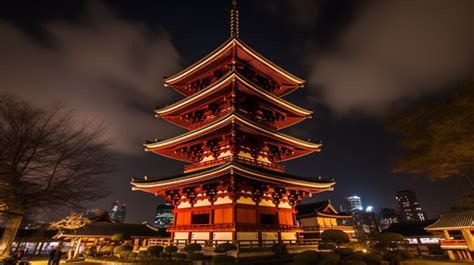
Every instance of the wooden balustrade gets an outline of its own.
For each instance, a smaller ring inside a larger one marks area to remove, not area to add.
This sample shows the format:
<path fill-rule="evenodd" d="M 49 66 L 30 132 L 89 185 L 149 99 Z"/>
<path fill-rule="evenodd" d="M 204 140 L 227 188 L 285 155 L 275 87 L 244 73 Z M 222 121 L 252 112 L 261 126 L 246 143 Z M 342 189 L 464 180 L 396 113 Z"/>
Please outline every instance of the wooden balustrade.
<path fill-rule="evenodd" d="M 440 244 L 441 248 L 457 248 L 457 249 L 461 248 L 466 249 L 468 248 L 467 244 L 465 240 L 454 240 L 448 239 L 450 240 L 440 240 Z"/>
<path fill-rule="evenodd" d="M 195 170 L 202 169 L 223 164 L 230 161 L 230 157 L 223 157 L 219 158 L 203 162 L 186 165 L 184 167 L 184 171 L 186 172 Z M 238 161 L 255 166 L 262 167 L 268 169 L 284 172 L 285 167 L 281 165 L 277 164 L 264 162 L 257 160 L 247 158 L 243 157 L 237 157 L 237 161 Z"/>
<path fill-rule="evenodd" d="M 235 228 L 236 229 L 239 231 L 244 231 L 248 230 L 253 231 L 257 230 L 264 231 L 293 231 L 297 229 L 301 230 L 301 227 L 297 225 L 268 225 L 246 224 L 237 224 L 234 228 L 234 224 L 230 223 L 223 224 L 204 224 L 182 225 L 175 225 L 169 226 L 168 230 L 171 231 L 212 231 L 227 230 Z"/>

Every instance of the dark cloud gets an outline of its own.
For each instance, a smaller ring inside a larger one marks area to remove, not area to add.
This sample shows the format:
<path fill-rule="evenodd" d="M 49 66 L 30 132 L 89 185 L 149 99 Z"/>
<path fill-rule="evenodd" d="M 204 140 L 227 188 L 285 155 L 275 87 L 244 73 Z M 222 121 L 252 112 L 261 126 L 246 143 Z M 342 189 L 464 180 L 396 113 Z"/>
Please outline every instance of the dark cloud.
<path fill-rule="evenodd" d="M 172 132 L 152 130 L 158 128 L 159 121 L 153 118 L 152 110 L 155 105 L 168 102 L 173 93 L 162 85 L 162 77 L 179 69 L 179 56 L 165 30 L 153 31 L 144 26 L 121 19 L 104 6 L 97 4 L 89 7 L 85 16 L 77 22 L 57 22 L 40 25 L 46 36 L 46 43 L 33 38 L 12 24 L 0 21 L 0 34 L 2 38 L 0 48 L 0 93 L 13 93 L 40 104 L 48 104 L 57 100 L 77 109 L 77 117 L 88 119 L 92 117 L 99 121 L 105 121 L 109 128 L 110 136 L 115 143 L 114 149 L 121 152 L 142 152 L 141 144 L 145 138 L 171 136 Z M 166 126 L 171 130 L 175 130 L 170 126 Z"/>
<path fill-rule="evenodd" d="M 437 1 L 373 1 L 361 8 L 354 20 L 340 35 L 337 46 L 329 52 L 323 52 L 315 47 L 315 52 L 310 61 L 310 74 L 308 80 L 311 87 L 321 87 L 320 94 L 314 93 L 314 100 L 321 97 L 332 108 L 339 113 L 347 113 L 356 110 L 373 114 L 382 113 L 400 100 L 416 98 L 422 95 L 438 91 L 454 82 L 467 78 L 471 75 L 474 59 L 474 1 L 466 0 L 448 1 L 441 0 Z"/>

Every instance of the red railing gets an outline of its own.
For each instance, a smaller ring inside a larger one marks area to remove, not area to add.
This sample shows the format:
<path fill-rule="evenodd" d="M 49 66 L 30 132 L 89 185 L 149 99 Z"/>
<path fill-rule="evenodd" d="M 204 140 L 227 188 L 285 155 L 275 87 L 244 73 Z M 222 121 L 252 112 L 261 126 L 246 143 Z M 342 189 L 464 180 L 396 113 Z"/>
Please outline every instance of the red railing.
<path fill-rule="evenodd" d="M 451 240 L 440 240 L 440 244 L 441 248 L 468 248 L 467 244 L 465 240 L 453 240 L 449 239 Z"/>
<path fill-rule="evenodd" d="M 231 223 L 226 223 L 222 224 L 204 224 L 182 225 L 173 225 L 168 227 L 168 231 L 209 231 L 234 229 L 241 231 L 251 230 L 253 231 L 257 229 L 263 231 L 288 231 L 301 230 L 301 227 L 297 225 L 267 225 L 245 224 L 236 224 L 235 226 Z"/>
<path fill-rule="evenodd" d="M 186 165 L 184 167 L 184 171 L 187 172 L 195 170 L 202 169 L 223 164 L 230 161 L 230 157 L 223 157 L 219 158 L 203 162 Z M 264 162 L 252 159 L 241 157 L 237 157 L 237 160 L 241 162 L 255 166 L 264 168 L 278 171 L 283 172 L 285 168 L 284 166 L 276 164 Z"/>

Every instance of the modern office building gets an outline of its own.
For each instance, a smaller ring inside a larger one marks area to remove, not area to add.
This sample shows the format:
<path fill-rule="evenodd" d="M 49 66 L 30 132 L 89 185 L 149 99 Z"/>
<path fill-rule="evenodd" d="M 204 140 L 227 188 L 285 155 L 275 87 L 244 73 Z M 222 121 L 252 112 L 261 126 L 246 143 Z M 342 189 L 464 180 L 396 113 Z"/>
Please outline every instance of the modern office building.
<path fill-rule="evenodd" d="M 422 210 L 414 192 L 410 190 L 405 190 L 396 192 L 396 199 L 399 203 L 401 214 L 401 222 L 409 222 L 424 221 L 427 219 L 425 214 Z"/>
<path fill-rule="evenodd" d="M 391 208 L 382 208 L 379 214 L 379 225 L 381 230 L 384 230 L 391 226 L 392 224 L 399 223 L 400 217 L 399 211 L 395 209 Z"/>
<path fill-rule="evenodd" d="M 164 203 L 166 204 L 161 204 L 157 206 L 156 211 L 154 223 L 155 226 L 159 228 L 166 228 L 173 224 L 173 211 L 174 207 L 170 204 L 168 203 Z"/>
<path fill-rule="evenodd" d="M 126 206 L 125 204 L 120 202 L 121 201 L 116 201 L 112 203 L 112 207 L 110 211 L 109 212 L 109 217 L 113 219 L 119 223 L 123 223 L 125 219 L 126 211 Z"/>
<path fill-rule="evenodd" d="M 352 212 L 357 210 L 362 211 L 363 209 L 361 198 L 358 196 L 354 195 L 354 196 L 347 197 L 344 204 L 344 210 L 347 212 Z"/>

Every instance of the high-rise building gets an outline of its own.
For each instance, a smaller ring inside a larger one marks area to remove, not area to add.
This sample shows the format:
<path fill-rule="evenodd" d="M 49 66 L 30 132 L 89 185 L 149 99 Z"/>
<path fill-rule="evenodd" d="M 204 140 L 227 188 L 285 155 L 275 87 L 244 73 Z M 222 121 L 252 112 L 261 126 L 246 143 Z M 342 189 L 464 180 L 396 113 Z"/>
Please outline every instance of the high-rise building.
<path fill-rule="evenodd" d="M 344 209 L 346 212 L 361 211 L 363 210 L 361 199 L 359 196 L 354 195 L 354 196 L 347 197 L 345 201 L 345 205 Z"/>
<path fill-rule="evenodd" d="M 311 117 L 312 112 L 289 102 L 283 96 L 302 87 L 305 81 L 289 73 L 255 51 L 239 38 L 238 11 L 234 0 L 231 11 L 230 38 L 209 54 L 194 64 L 164 80 L 166 86 L 186 96 L 178 102 L 154 111 L 157 116 L 189 131 L 167 140 L 155 140 L 145 144 L 146 151 L 190 163 L 185 165 L 183 174 L 173 177 L 132 179 L 133 189 L 162 196 L 175 207 L 175 222 L 168 228 L 174 240 L 193 240 L 197 241 L 220 240 L 256 241 L 273 240 L 297 240 L 297 232 L 302 230 L 295 222 L 295 205 L 312 194 L 332 190 L 335 182 L 331 179 L 297 177 L 286 173 L 282 162 L 320 151 L 321 143 L 302 140 L 285 134 L 281 130 Z"/>
<path fill-rule="evenodd" d="M 400 216 L 396 209 L 390 208 L 382 208 L 379 215 L 379 221 L 380 229 L 383 230 L 387 229 L 390 225 L 395 223 L 399 223 Z"/>
<path fill-rule="evenodd" d="M 161 204 L 157 206 L 156 211 L 154 223 L 156 227 L 163 228 L 165 228 L 173 224 L 173 214 L 172 212 L 174 207 L 170 204 L 168 203 L 164 203 L 166 204 Z"/>
<path fill-rule="evenodd" d="M 109 213 L 110 218 L 111 218 L 120 223 L 123 223 L 125 219 L 126 211 L 126 206 L 125 204 L 118 201 L 116 201 L 112 203 L 112 207 Z"/>
<path fill-rule="evenodd" d="M 396 199 L 399 203 L 401 215 L 401 222 L 405 222 L 422 221 L 426 220 L 425 214 L 422 210 L 417 200 L 414 192 L 410 190 L 404 190 L 396 192 Z"/>

